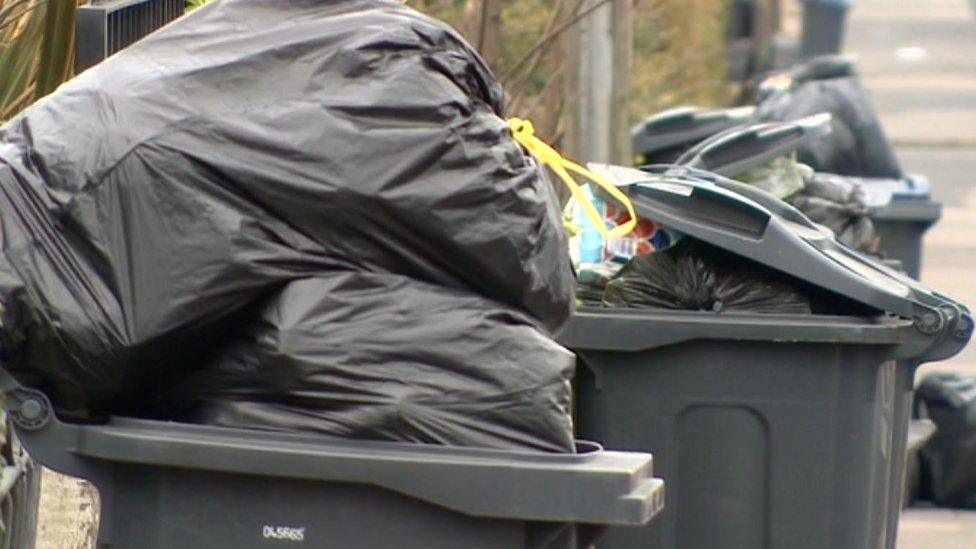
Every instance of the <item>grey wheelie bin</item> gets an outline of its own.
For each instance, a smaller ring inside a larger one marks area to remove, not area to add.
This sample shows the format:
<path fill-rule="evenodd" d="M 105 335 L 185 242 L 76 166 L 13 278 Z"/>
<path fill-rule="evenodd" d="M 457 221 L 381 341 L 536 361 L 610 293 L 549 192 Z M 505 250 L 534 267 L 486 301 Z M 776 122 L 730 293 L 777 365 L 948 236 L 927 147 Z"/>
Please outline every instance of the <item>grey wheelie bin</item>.
<path fill-rule="evenodd" d="M 912 278 L 919 279 L 920 275 L 924 235 L 941 217 L 942 205 L 931 200 L 931 188 L 928 179 L 920 175 L 912 175 L 899 179 L 845 177 L 860 184 L 864 192 L 870 215 L 880 240 L 880 252 L 885 258 L 900 261 L 902 267 Z M 807 141 L 826 137 L 830 132 L 830 117 L 824 113 L 790 122 L 757 123 L 730 128 L 701 141 L 681 154 L 674 163 L 707 170 L 726 176 L 735 176 L 760 166 L 776 157 L 790 153 Z"/>
<path fill-rule="evenodd" d="M 784 91 L 794 84 L 800 84 L 812 81 L 853 76 L 857 73 L 855 57 L 847 55 L 822 55 L 790 66 L 780 70 L 774 71 L 760 82 L 757 91 L 757 98 L 760 102 L 772 95 Z"/>
<path fill-rule="evenodd" d="M 667 505 L 660 520 L 646 528 L 629 531 L 610 529 L 600 548 L 668 548 L 879 549 L 887 546 L 898 516 L 890 501 L 900 499 L 912 377 L 918 363 L 950 357 L 965 346 L 972 334 L 972 319 L 965 308 L 923 287 L 911 279 L 841 245 L 792 207 L 753 187 L 715 176 L 708 180 L 675 171 L 629 187 L 638 214 L 783 273 L 785 277 L 841 299 L 851 305 L 847 316 L 742 314 L 624 309 L 591 309 L 578 311 L 561 340 L 578 354 L 577 416 L 579 435 L 601 439 L 610 449 L 626 450 L 654 449 L 656 471 L 668 484 Z"/>
<path fill-rule="evenodd" d="M 725 40 L 726 52 L 726 78 L 730 81 L 741 81 L 751 76 L 755 69 L 755 52 L 756 48 L 755 31 L 755 0 L 729 0 L 728 5 Z"/>
<path fill-rule="evenodd" d="M 697 107 L 678 107 L 652 115 L 631 129 L 632 150 L 635 156 L 635 164 L 664 164 L 672 162 L 689 147 L 717 133 L 748 122 L 754 118 L 755 107 L 742 107 L 730 109 L 709 109 Z"/>
<path fill-rule="evenodd" d="M 731 128 L 715 134 L 701 141 L 684 152 L 675 160 L 675 164 L 726 176 L 739 175 L 759 167 L 775 158 L 789 154 L 807 141 L 828 136 L 831 131 L 831 115 L 824 113 L 788 122 L 757 122 Z"/>
<path fill-rule="evenodd" d="M 339 548 L 494 549 L 504 548 L 585 549 L 606 525 L 636 526 L 648 523 L 663 505 L 663 483 L 652 476 L 652 460 L 649 454 L 602 451 L 596 444 L 581 444 L 579 454 L 522 453 L 413 444 L 343 440 L 311 435 L 235 429 L 118 418 L 96 425 L 62 424 L 43 393 L 19 386 L 8 374 L 2 373 L 7 410 L 25 447 L 35 460 L 59 472 L 89 480 L 98 489 L 101 505 L 98 547 L 108 549 L 174 549 L 289 547 Z"/>
<path fill-rule="evenodd" d="M 869 200 L 870 214 L 881 241 L 881 251 L 887 257 L 900 260 L 906 273 L 916 279 L 920 278 L 923 253 L 923 239 L 925 234 L 941 217 L 942 205 L 931 200 L 930 185 L 928 179 L 920 175 L 910 175 L 900 180 L 865 178 L 860 180 Z"/>
<path fill-rule="evenodd" d="M 841 52 L 847 16 L 850 6 L 850 0 L 803 0 L 803 16 L 801 40 L 801 54 L 805 59 L 826 54 L 835 54 Z"/>

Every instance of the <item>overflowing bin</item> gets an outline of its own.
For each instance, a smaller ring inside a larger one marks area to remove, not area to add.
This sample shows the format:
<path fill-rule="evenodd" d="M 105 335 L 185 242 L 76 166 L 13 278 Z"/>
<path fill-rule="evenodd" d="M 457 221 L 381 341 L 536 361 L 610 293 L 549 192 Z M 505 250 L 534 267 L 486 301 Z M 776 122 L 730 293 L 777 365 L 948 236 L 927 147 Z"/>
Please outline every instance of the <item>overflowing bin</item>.
<path fill-rule="evenodd" d="M 898 519 L 888 503 L 898 493 L 906 443 L 911 381 L 918 363 L 950 357 L 969 341 L 973 321 L 963 307 L 924 288 L 916 282 L 838 244 L 796 210 L 757 189 L 717 177 L 708 182 L 672 173 L 632 187 L 631 196 L 640 215 L 722 248 L 850 303 L 845 315 L 772 315 L 614 309 L 579 310 L 561 340 L 579 354 L 577 425 L 579 436 L 596 438 L 615 450 L 654 450 L 656 470 L 668 484 L 667 507 L 657 524 L 630 531 L 611 530 L 601 548 L 879 548 L 888 545 L 889 526 Z"/>
<path fill-rule="evenodd" d="M 218 547 L 260 547 L 299 541 L 309 547 L 496 549 L 500 548 L 579 549 L 589 547 L 605 525 L 645 525 L 663 506 L 662 480 L 653 477 L 651 456 L 639 453 L 606 452 L 593 443 L 581 443 L 576 454 L 516 452 L 389 442 L 342 440 L 322 436 L 201 426 L 119 418 L 97 425 L 66 424 L 59 421 L 43 393 L 20 387 L 3 374 L 7 392 L 7 410 L 25 447 L 35 460 L 59 472 L 89 480 L 98 489 L 101 505 L 98 547 L 116 549 L 192 549 Z"/>
<path fill-rule="evenodd" d="M 931 187 L 927 177 L 920 175 L 908 175 L 897 179 L 861 177 L 845 177 L 861 188 L 868 214 L 879 237 L 879 253 L 887 259 L 899 261 L 903 270 L 917 280 L 920 276 L 924 234 L 941 218 L 942 205 L 931 199 Z M 684 151 L 674 162 L 685 166 L 702 169 L 729 176 L 736 176 L 760 166 L 776 157 L 792 152 L 801 145 L 829 134 L 830 117 L 826 115 L 815 115 L 790 122 L 780 123 L 758 123 L 733 127 L 712 135 Z"/>

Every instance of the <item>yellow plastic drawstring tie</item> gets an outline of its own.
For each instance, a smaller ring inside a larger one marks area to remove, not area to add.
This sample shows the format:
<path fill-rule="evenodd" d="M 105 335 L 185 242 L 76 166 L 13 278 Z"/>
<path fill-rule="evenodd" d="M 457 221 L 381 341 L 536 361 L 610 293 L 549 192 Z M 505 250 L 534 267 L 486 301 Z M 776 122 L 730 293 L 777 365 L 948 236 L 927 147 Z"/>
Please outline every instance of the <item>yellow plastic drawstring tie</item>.
<path fill-rule="evenodd" d="M 560 153 L 539 138 L 535 136 L 534 127 L 530 121 L 518 118 L 510 118 L 506 122 L 515 140 L 543 165 L 552 170 L 570 190 L 572 196 L 583 209 L 588 218 L 605 239 L 619 238 L 631 232 L 636 226 L 637 218 L 632 204 L 628 197 L 606 178 L 562 157 Z M 627 209 L 629 218 L 627 222 L 608 231 L 602 216 L 570 173 L 574 173 L 594 183 Z"/>

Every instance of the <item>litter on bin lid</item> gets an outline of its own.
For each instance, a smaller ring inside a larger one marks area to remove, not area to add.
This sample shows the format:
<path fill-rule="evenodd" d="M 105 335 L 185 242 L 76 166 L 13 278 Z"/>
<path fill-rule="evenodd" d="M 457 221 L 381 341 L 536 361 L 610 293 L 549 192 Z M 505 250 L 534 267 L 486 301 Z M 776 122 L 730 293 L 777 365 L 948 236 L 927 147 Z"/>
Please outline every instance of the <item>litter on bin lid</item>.
<path fill-rule="evenodd" d="M 939 311 L 947 303 L 921 284 L 829 238 L 820 227 L 792 206 L 752 186 L 719 176 L 682 168 L 647 174 L 656 181 L 629 186 L 630 196 L 639 215 L 738 255 L 745 257 L 849 300 L 877 310 L 942 326 L 946 320 Z"/>
<path fill-rule="evenodd" d="M 790 198 L 790 202 L 812 220 L 831 229 L 840 242 L 856 250 L 871 253 L 878 253 L 879 240 L 870 217 L 864 186 L 860 182 L 847 177 L 829 174 L 815 173 L 805 178 L 801 192 Z"/>

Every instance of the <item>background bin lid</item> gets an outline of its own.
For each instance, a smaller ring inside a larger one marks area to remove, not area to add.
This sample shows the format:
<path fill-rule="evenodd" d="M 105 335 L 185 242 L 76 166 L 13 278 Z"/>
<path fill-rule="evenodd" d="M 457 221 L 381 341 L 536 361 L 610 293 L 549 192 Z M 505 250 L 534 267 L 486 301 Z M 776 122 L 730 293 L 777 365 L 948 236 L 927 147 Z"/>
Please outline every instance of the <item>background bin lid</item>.
<path fill-rule="evenodd" d="M 645 173 L 646 181 L 628 185 L 628 191 L 638 215 L 756 262 L 876 310 L 893 314 L 914 321 L 916 329 L 925 334 L 941 334 L 939 344 L 928 347 L 930 356 L 951 356 L 963 348 L 971 336 L 973 324 L 967 308 L 877 261 L 844 246 L 792 206 L 757 188 L 713 174 L 702 176 L 699 172 L 678 167 L 661 174 Z"/>
<path fill-rule="evenodd" d="M 681 155 L 675 164 L 701 169 L 728 176 L 738 175 L 760 167 L 776 158 L 791 153 L 807 142 L 831 134 L 831 115 L 826 112 L 788 122 L 764 122 L 729 129 L 714 135 L 696 145 Z"/>
<path fill-rule="evenodd" d="M 691 145 L 729 128 L 741 125 L 753 119 L 756 107 L 750 106 L 727 109 L 709 109 L 698 107 L 689 106 L 673 108 L 653 115 L 631 128 L 632 148 L 635 154 L 648 154 L 683 145 Z"/>
<path fill-rule="evenodd" d="M 862 187 L 867 207 L 884 207 L 895 201 L 926 201 L 931 199 L 931 186 L 927 176 L 916 174 L 912 174 L 900 179 L 870 178 L 850 177 L 849 179 L 858 183 Z"/>
<path fill-rule="evenodd" d="M 798 85 L 813 81 L 850 77 L 857 75 L 856 59 L 853 55 L 841 54 L 819 56 L 783 71 L 776 71 L 764 78 L 758 86 L 757 95 L 760 102 L 773 95 L 787 91 Z"/>

